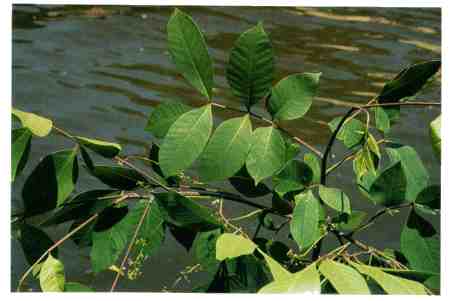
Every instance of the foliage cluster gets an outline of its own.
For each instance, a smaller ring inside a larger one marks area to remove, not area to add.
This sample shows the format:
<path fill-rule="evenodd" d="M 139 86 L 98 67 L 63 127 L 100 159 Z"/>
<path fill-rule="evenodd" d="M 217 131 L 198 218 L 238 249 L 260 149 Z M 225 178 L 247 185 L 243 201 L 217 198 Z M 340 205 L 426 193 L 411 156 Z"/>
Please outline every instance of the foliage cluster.
<path fill-rule="evenodd" d="M 30 273 L 39 281 L 42 291 L 91 291 L 86 285 L 66 280 L 63 263 L 58 257 L 58 247 L 69 239 L 90 252 L 90 264 L 94 273 L 108 271 L 116 274 L 111 290 L 115 289 L 120 278 L 136 279 L 145 260 L 153 255 L 164 242 L 168 230 L 199 262 L 188 271 L 201 270 L 209 274 L 209 281 L 194 288 L 195 292 L 244 292 L 275 293 L 294 292 L 356 294 L 386 293 L 391 294 L 431 294 L 439 291 L 439 234 L 428 220 L 430 215 L 440 215 L 440 186 L 431 184 L 429 174 L 416 151 L 410 146 L 398 144 L 386 135 L 399 119 L 401 106 L 418 108 L 440 103 L 410 101 L 440 69 L 440 60 L 427 61 L 407 67 L 385 85 L 379 94 L 365 105 L 351 107 L 345 115 L 329 122 L 331 137 L 323 153 L 300 138 L 291 135 L 280 125 L 280 121 L 299 119 L 308 112 L 319 85 L 320 73 L 300 73 L 289 75 L 274 84 L 274 52 L 268 35 L 260 23 L 241 34 L 231 50 L 226 71 L 226 78 L 233 93 L 241 102 L 243 108 L 232 108 L 213 102 L 214 71 L 204 36 L 190 16 L 176 9 L 167 23 L 168 50 L 178 71 L 204 97 L 204 105 L 195 108 L 179 102 L 163 103 L 151 112 L 146 129 L 155 138 L 148 156 L 125 156 L 120 144 L 74 135 L 59 128 L 49 119 L 16 109 L 11 112 L 21 125 L 12 131 L 12 182 L 19 176 L 27 161 L 33 139 L 55 133 L 71 140 L 75 147 L 46 155 L 28 176 L 22 190 L 24 213 L 13 214 L 14 228 L 30 267 L 21 278 L 18 289 L 22 289 Z M 400 238 L 400 250 L 381 250 L 357 239 L 357 233 L 369 229 L 381 216 L 397 214 L 401 210 L 409 210 Z M 383 208 L 374 215 L 352 209 L 352 201 L 341 188 L 327 185 L 327 177 L 346 162 L 353 162 L 355 182 L 363 199 Z M 79 162 L 83 162 L 83 170 L 110 187 L 74 194 L 79 174 Z M 255 209 L 244 216 L 233 218 L 226 217 L 222 209 L 229 202 L 235 202 Z M 330 167 L 327 162 L 335 141 L 343 143 L 350 153 Z M 45 233 L 46 228 L 70 222 L 71 226 L 67 234 L 55 243 Z M 440 116 L 430 124 L 430 143 L 440 157 Z M 240 116 L 224 120 L 215 128 L 213 114 L 215 110 L 231 110 Z M 337 246 L 331 252 L 322 252 L 321 245 L 326 236 L 335 236 Z M 297 245 L 291 250 L 279 237 L 283 227 L 289 227 L 289 236 Z M 239 193 L 212 188 L 211 183 L 228 181 Z M 258 226 L 255 234 L 249 235 L 238 223 L 251 220 Z M 253 106 L 262 101 L 270 119 L 254 113 Z M 273 241 L 258 236 L 261 227 L 273 232 Z M 111 159 L 114 165 L 100 165 L 95 162 L 96 156 Z M 272 207 L 259 202 L 261 196 L 272 197 Z M 45 217 L 35 223 L 37 215 Z"/>

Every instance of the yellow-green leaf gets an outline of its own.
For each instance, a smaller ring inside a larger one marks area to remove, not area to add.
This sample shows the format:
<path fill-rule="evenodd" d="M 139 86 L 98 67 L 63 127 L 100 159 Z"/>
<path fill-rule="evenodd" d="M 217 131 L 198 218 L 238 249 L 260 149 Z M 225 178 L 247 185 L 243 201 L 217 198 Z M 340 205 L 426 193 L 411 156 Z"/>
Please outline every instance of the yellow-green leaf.
<path fill-rule="evenodd" d="M 39 278 L 41 288 L 43 292 L 63 292 L 65 287 L 65 282 L 64 267 L 61 261 L 58 260 L 49 254 L 47 258 L 43 264 L 40 271 Z"/>
<path fill-rule="evenodd" d="M 53 125 L 52 121 L 48 119 L 35 114 L 26 112 L 13 108 L 12 109 L 12 114 L 19 119 L 22 124 L 22 126 L 27 128 L 35 135 L 41 137 L 47 136 L 51 131 Z"/>
<path fill-rule="evenodd" d="M 75 139 L 82 145 L 100 155 L 107 158 L 112 158 L 119 154 L 122 149 L 122 148 L 119 144 L 100 140 L 87 138 L 79 136 L 76 136 Z"/>
<path fill-rule="evenodd" d="M 243 237 L 242 236 L 229 233 L 224 233 L 217 239 L 216 246 L 216 259 L 222 261 L 226 259 L 230 259 L 244 255 L 248 255 L 253 253 L 256 249 L 257 245 L 250 240 Z"/>
<path fill-rule="evenodd" d="M 320 273 L 328 279 L 339 294 L 370 294 L 370 291 L 364 278 L 354 269 L 350 266 L 327 259 L 319 265 L 319 269 Z"/>

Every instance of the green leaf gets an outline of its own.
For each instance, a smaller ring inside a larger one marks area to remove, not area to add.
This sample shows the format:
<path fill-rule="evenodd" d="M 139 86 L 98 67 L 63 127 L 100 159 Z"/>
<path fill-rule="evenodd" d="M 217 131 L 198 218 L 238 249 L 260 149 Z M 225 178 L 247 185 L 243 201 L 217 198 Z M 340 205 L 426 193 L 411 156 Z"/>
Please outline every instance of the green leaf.
<path fill-rule="evenodd" d="M 285 269 L 275 260 L 270 256 L 260 250 L 258 251 L 263 255 L 274 279 L 274 281 L 281 281 L 290 277 L 291 273 Z"/>
<path fill-rule="evenodd" d="M 189 167 L 200 155 L 204 149 L 208 141 L 212 128 L 212 118 L 211 105 L 207 105 L 190 111 L 183 114 L 173 123 L 164 139 L 159 152 L 159 156 L 160 166 L 163 172 L 167 176 L 171 176 Z"/>
<path fill-rule="evenodd" d="M 20 174 L 24 167 L 28 159 L 29 153 L 30 153 L 31 141 L 32 134 L 28 128 L 21 128 L 12 130 L 12 139 L 11 152 L 12 150 L 11 159 L 11 181 L 14 182 L 15 178 Z"/>
<path fill-rule="evenodd" d="M 423 189 L 418 195 L 415 201 L 415 203 L 420 204 L 432 209 L 440 209 L 441 196 L 440 192 L 441 188 L 439 185 L 432 185 Z"/>
<path fill-rule="evenodd" d="M 53 257 L 49 253 L 49 255 L 43 264 L 40 271 L 39 279 L 41 288 L 43 292 L 64 292 L 65 282 L 64 268 L 63 263 Z"/>
<path fill-rule="evenodd" d="M 51 216 L 41 224 L 43 227 L 64 223 L 70 221 L 84 218 L 87 219 L 91 215 L 100 212 L 107 207 L 112 205 L 115 200 L 121 196 L 117 190 L 104 189 L 106 190 L 92 190 L 80 193 L 64 204 Z"/>
<path fill-rule="evenodd" d="M 109 158 L 113 158 L 117 155 L 119 154 L 122 149 L 122 148 L 119 144 L 93 139 L 78 136 L 73 137 L 82 145 L 87 148 L 104 157 Z"/>
<path fill-rule="evenodd" d="M 319 201 L 315 198 L 312 192 L 308 190 L 308 192 L 299 194 L 295 197 L 296 205 L 293 212 L 293 216 L 290 225 L 291 234 L 298 245 L 300 250 L 308 249 L 319 237 L 320 235 L 319 231 L 320 207 Z"/>
<path fill-rule="evenodd" d="M 22 195 L 25 206 L 25 215 L 28 216 L 36 215 L 53 209 L 57 206 L 61 205 L 73 191 L 78 177 L 78 166 L 76 157 L 77 149 L 75 149 L 56 152 L 47 156 L 40 162 L 27 179 L 22 190 Z"/>
<path fill-rule="evenodd" d="M 413 210 L 412 210 L 402 231 L 400 240 L 401 246 L 401 251 L 407 259 L 410 267 L 413 269 L 421 271 L 427 271 L 439 273 L 440 269 L 440 242 L 439 237 L 431 224 L 420 216 Z"/>
<path fill-rule="evenodd" d="M 319 158 L 315 155 L 311 153 L 306 153 L 304 156 L 304 162 L 309 166 L 313 173 L 313 176 L 312 183 L 320 183 L 321 171 L 321 167 Z"/>
<path fill-rule="evenodd" d="M 327 259 L 319 264 L 319 272 L 323 275 L 328 279 L 339 294 L 364 294 L 369 295 L 370 291 L 364 278 L 354 269 L 350 266 Z"/>
<path fill-rule="evenodd" d="M 255 181 L 256 185 L 262 180 L 271 176 L 278 172 L 285 165 L 286 145 L 281 132 L 273 127 L 260 127 L 253 132 L 252 139 L 252 144 L 246 162 L 246 166 L 249 173 Z"/>
<path fill-rule="evenodd" d="M 313 263 L 299 272 L 293 274 L 288 278 L 279 281 L 275 281 L 270 283 L 259 290 L 258 293 L 297 293 L 320 294 L 321 289 L 320 286 L 320 276 L 316 269 L 316 265 Z"/>
<path fill-rule="evenodd" d="M 192 200 L 174 192 L 167 193 L 161 193 L 155 194 L 156 199 L 164 216 L 165 220 L 179 227 L 186 227 L 205 230 L 209 230 L 212 228 L 216 228 L 221 225 L 221 224 L 215 216 L 212 210 L 207 207 L 203 206 Z"/>
<path fill-rule="evenodd" d="M 236 96 L 249 108 L 265 96 L 270 90 L 273 78 L 274 68 L 274 61 L 272 45 L 268 36 L 264 30 L 261 22 L 257 25 L 242 33 L 234 45 L 230 53 L 229 63 L 226 70 L 226 77 L 233 93 Z"/>
<path fill-rule="evenodd" d="M 64 291 L 67 292 L 94 292 L 94 289 L 91 288 L 82 284 L 75 282 L 66 282 L 64 287 Z"/>
<path fill-rule="evenodd" d="M 439 71 L 441 67 L 441 60 L 431 60 L 428 61 L 409 66 L 396 75 L 394 79 L 386 83 L 382 90 L 377 98 L 380 103 L 397 102 L 406 97 L 411 97 L 418 93 L 431 77 Z"/>
<path fill-rule="evenodd" d="M 17 109 L 12 108 L 12 114 L 20 120 L 22 126 L 27 128 L 35 135 L 41 137 L 47 136 L 51 132 L 53 124 L 51 120 L 32 113 L 25 112 Z"/>
<path fill-rule="evenodd" d="M 414 281 L 394 276 L 389 274 L 385 272 L 381 269 L 365 265 L 353 264 L 354 267 L 361 273 L 366 275 L 370 277 L 379 284 L 384 291 L 389 294 L 406 294 L 423 295 L 427 294 L 425 287 L 421 283 Z"/>
<path fill-rule="evenodd" d="M 170 103 L 162 103 L 155 108 L 151 113 L 148 120 L 145 130 L 151 133 L 158 138 L 164 138 L 172 124 L 183 114 L 191 110 L 193 108 L 180 102 L 172 102 Z"/>
<path fill-rule="evenodd" d="M 213 76 L 213 65 L 212 60 L 208 52 L 205 40 L 200 30 L 192 18 L 178 9 L 175 9 L 169 20 L 167 25 L 168 43 L 169 51 L 178 71 L 184 76 L 186 80 L 210 101 L 212 96 Z"/>
<path fill-rule="evenodd" d="M 216 260 L 222 261 L 226 259 L 230 259 L 238 257 L 244 255 L 248 255 L 253 253 L 258 246 L 250 240 L 239 235 L 228 233 L 224 233 L 217 239 L 216 246 Z"/>
<path fill-rule="evenodd" d="M 394 148 L 386 147 L 385 149 L 389 156 L 392 163 L 401 161 L 407 181 L 406 198 L 408 201 L 412 201 L 416 199 L 417 195 L 426 187 L 428 186 L 429 180 L 429 175 L 420 158 L 417 153 L 412 147 L 408 146 L 403 146 Z"/>
<path fill-rule="evenodd" d="M 257 185 L 255 185 L 255 181 L 251 177 L 248 172 L 245 164 L 234 176 L 229 178 L 230 183 L 237 191 L 245 196 L 250 198 L 259 197 L 269 194 L 271 191 L 264 183 L 260 183 Z"/>
<path fill-rule="evenodd" d="M 336 137 L 339 140 L 343 142 L 346 147 L 352 148 L 358 145 L 363 142 L 363 139 L 365 135 L 366 129 L 365 124 L 357 119 L 354 118 L 350 119 L 346 119 L 346 120 L 340 129 Z M 343 117 L 336 117 L 330 122 L 328 124 L 331 131 L 334 132 L 341 121 Z"/>
<path fill-rule="evenodd" d="M 335 188 L 327 187 L 323 185 L 319 185 L 319 195 L 322 200 L 330 207 L 341 213 L 351 214 L 351 208 L 350 201 L 346 194 L 339 189 Z"/>
<path fill-rule="evenodd" d="M 33 265 L 54 243 L 50 237 L 44 232 L 38 228 L 28 224 L 24 223 L 20 227 L 20 234 L 19 239 L 26 259 L 29 264 Z M 57 249 L 55 249 L 51 252 L 53 256 L 57 257 Z"/>
<path fill-rule="evenodd" d="M 379 205 L 387 206 L 391 206 L 399 204 L 405 202 L 406 198 L 407 181 L 401 161 L 393 164 L 380 173 L 374 180 L 370 187 L 368 192 L 371 200 L 375 203 Z"/>
<path fill-rule="evenodd" d="M 367 216 L 367 212 L 363 211 L 361 211 L 353 210 L 351 214 L 352 215 L 343 214 L 345 215 L 340 215 L 334 219 L 333 220 L 338 231 L 346 232 L 347 231 L 352 231 L 356 229 L 363 223 Z"/>
<path fill-rule="evenodd" d="M 435 152 L 438 156 L 440 159 L 441 155 L 441 115 L 440 115 L 430 123 L 430 134 L 432 146 Z"/>
<path fill-rule="evenodd" d="M 91 175 L 95 177 L 105 184 L 113 188 L 124 190 L 131 190 L 138 187 L 142 183 L 146 183 L 147 179 L 139 173 L 133 169 L 117 166 L 95 165 L 92 170 L 88 169 Z"/>
<path fill-rule="evenodd" d="M 274 190 L 282 197 L 287 193 L 293 191 L 299 191 L 304 189 L 308 185 L 312 182 L 313 176 L 313 172 L 308 165 L 303 162 L 295 160 L 293 160 L 288 163 L 280 173 L 273 177 L 272 181 L 273 181 Z"/>
<path fill-rule="evenodd" d="M 300 74 L 296 74 L 290 75 L 278 82 L 272 90 L 272 94 L 268 101 L 268 110 L 274 119 L 281 120 L 290 120 L 299 118 L 306 114 L 310 107 L 317 90 L 321 73 L 304 73 Z"/>
<path fill-rule="evenodd" d="M 198 232 L 195 239 L 193 243 L 193 249 L 195 257 L 197 260 L 205 270 L 211 273 L 215 273 L 217 270 L 220 263 L 216 258 L 216 243 L 218 238 L 222 233 L 222 229 L 219 228 L 208 231 L 202 232 Z"/>
<path fill-rule="evenodd" d="M 139 204 L 135 207 L 119 222 L 106 230 L 102 231 L 93 231 L 92 236 L 93 244 L 90 255 L 93 273 L 96 273 L 106 269 L 115 263 L 126 246 L 128 241 L 133 235 L 143 215 L 145 214 L 140 230 L 137 237 L 135 247 L 142 251 L 145 256 L 150 256 L 155 249 L 161 244 L 164 235 L 163 226 L 163 220 L 157 204 L 153 203 L 148 206 L 148 200 Z"/>
<path fill-rule="evenodd" d="M 199 160 L 199 168 L 200 180 L 205 181 L 224 180 L 232 176 L 242 168 L 245 163 L 251 144 L 252 130 L 251 122 L 248 113 L 244 116 L 230 119 L 220 124 L 213 134 Z"/>
<path fill-rule="evenodd" d="M 375 124 L 377 129 L 382 132 L 386 134 L 389 133 L 391 125 L 390 117 L 386 108 L 380 107 L 376 107 L 371 110 L 374 112 L 375 118 Z"/>

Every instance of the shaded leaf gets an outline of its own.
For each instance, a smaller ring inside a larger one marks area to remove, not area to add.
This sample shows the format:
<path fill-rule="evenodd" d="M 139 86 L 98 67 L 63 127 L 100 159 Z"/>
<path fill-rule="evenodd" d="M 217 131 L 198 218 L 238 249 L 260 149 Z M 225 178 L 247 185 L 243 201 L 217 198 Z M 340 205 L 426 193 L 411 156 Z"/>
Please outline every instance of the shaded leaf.
<path fill-rule="evenodd" d="M 50 254 L 44 262 L 41 268 L 39 278 L 41 288 L 43 292 L 64 292 L 65 282 L 64 267 L 61 261 L 57 260 Z"/>
<path fill-rule="evenodd" d="M 283 170 L 272 178 L 274 189 L 282 198 L 286 193 L 293 191 L 299 191 L 304 189 L 308 185 L 312 182 L 313 178 L 313 172 L 308 165 L 303 162 L 295 160 L 291 160 L 283 169 Z"/>
<path fill-rule="evenodd" d="M 365 135 L 366 129 L 365 124 L 359 120 L 354 118 L 346 120 L 340 129 L 336 137 L 339 140 L 343 142 L 346 147 L 352 148 L 358 145 L 363 142 L 363 139 Z M 328 124 L 331 131 L 334 132 L 341 121 L 343 117 L 336 117 L 330 122 Z"/>
<path fill-rule="evenodd" d="M 441 188 L 439 185 L 433 185 L 425 188 L 419 193 L 415 201 L 415 203 L 421 204 L 424 205 L 429 208 L 434 209 L 440 209 L 441 196 L 440 192 Z"/>
<path fill-rule="evenodd" d="M 253 198 L 254 197 L 260 197 L 268 194 L 272 191 L 263 183 L 259 183 L 258 185 L 255 185 L 255 182 L 248 173 L 246 166 L 245 165 L 233 176 L 228 179 L 231 185 L 240 193 L 247 197 Z"/>
<path fill-rule="evenodd" d="M 64 286 L 64 291 L 67 292 L 94 292 L 94 289 L 91 288 L 80 283 L 74 282 L 66 282 Z"/>
<path fill-rule="evenodd" d="M 249 173 L 257 184 L 262 180 L 278 172 L 285 164 L 286 146 L 281 132 L 273 127 L 260 127 L 253 132 L 252 139 L 252 145 L 246 161 L 246 167 Z"/>
<path fill-rule="evenodd" d="M 31 141 L 32 134 L 28 128 L 20 128 L 18 129 L 14 129 L 11 134 L 12 138 L 11 151 L 12 152 L 11 157 L 11 181 L 13 182 L 17 176 L 21 173 L 28 159 L 29 153 L 30 153 Z"/>
<path fill-rule="evenodd" d="M 122 149 L 122 147 L 118 144 L 100 140 L 87 138 L 79 136 L 75 136 L 75 138 L 78 142 L 79 143 L 85 147 L 104 157 L 108 158 L 112 158 L 119 154 Z"/>
<path fill-rule="evenodd" d="M 202 33 L 190 16 L 184 13 L 180 9 L 175 9 L 168 22 L 167 27 L 167 36 L 170 55 L 178 70 L 188 82 L 209 100 L 211 99 L 213 82 L 213 65 L 212 60 L 208 52 L 205 40 Z"/>
<path fill-rule="evenodd" d="M 333 222 L 336 223 L 335 226 L 338 231 L 346 232 L 348 231 L 352 231 L 356 229 L 363 223 L 367 216 L 367 212 L 363 211 L 361 211 L 353 210 L 351 214 L 350 215 L 346 214 L 340 215 L 337 218 L 333 219 Z"/>
<path fill-rule="evenodd" d="M 159 152 L 159 158 L 160 166 L 165 176 L 171 176 L 189 167 L 200 155 L 204 149 L 208 141 L 212 128 L 212 118 L 211 105 L 207 105 L 190 111 L 183 114 L 173 123 L 164 139 Z"/>
<path fill-rule="evenodd" d="M 378 175 L 374 180 L 369 189 L 369 193 L 371 200 L 377 204 L 385 206 L 389 206 L 396 205 L 402 203 L 406 200 L 406 192 L 407 182 L 401 162 L 397 162 L 387 168 Z"/>
<path fill-rule="evenodd" d="M 145 130 L 151 133 L 158 138 L 164 138 L 172 124 L 183 114 L 191 110 L 193 108 L 180 102 L 172 102 L 170 103 L 162 103 L 157 106 L 151 113 L 148 120 Z"/>
<path fill-rule="evenodd" d="M 220 124 L 209 141 L 199 160 L 199 173 L 202 181 L 206 181 L 223 180 L 231 177 L 242 168 L 245 163 L 251 144 L 252 130 L 251 122 L 248 113 L 244 116 L 230 119 Z"/>
<path fill-rule="evenodd" d="M 440 269 L 440 242 L 439 237 L 431 224 L 412 210 L 402 231 L 400 240 L 401 246 L 401 251 L 406 257 L 411 268 L 420 271 L 427 271 L 439 273 Z"/>
<path fill-rule="evenodd" d="M 319 201 L 315 198 L 311 191 L 299 194 L 295 197 L 296 205 L 293 212 L 293 216 L 290 225 L 291 234 L 298 245 L 300 250 L 304 250 L 311 246 L 319 237 L 320 235 L 319 231 L 320 207 Z"/>
<path fill-rule="evenodd" d="M 105 184 L 113 188 L 124 190 L 131 190 L 138 187 L 142 184 L 147 182 L 147 179 L 139 173 L 133 169 L 117 166 L 95 165 L 92 170 L 89 170 L 90 174 L 98 179 Z"/>
<path fill-rule="evenodd" d="M 75 149 L 56 152 L 47 156 L 40 162 L 27 179 L 22 190 L 22 195 L 25 206 L 25 216 L 31 216 L 43 213 L 49 211 L 62 204 L 72 192 L 78 177 L 78 167 L 76 155 L 77 151 L 75 147 Z"/>
<path fill-rule="evenodd" d="M 272 90 L 272 93 L 268 101 L 267 108 L 274 119 L 281 120 L 290 120 L 299 118 L 306 114 L 310 107 L 317 90 L 321 73 L 304 73 L 300 74 L 295 74 L 287 76 L 277 83 Z"/>
<path fill-rule="evenodd" d="M 51 120 L 32 113 L 25 112 L 14 108 L 12 108 L 12 115 L 19 119 L 23 127 L 27 128 L 35 135 L 41 137 L 47 136 L 51 132 L 53 124 Z"/>
<path fill-rule="evenodd" d="M 29 264 L 33 265 L 54 243 L 50 237 L 44 232 L 38 228 L 28 224 L 24 223 L 20 227 L 20 234 L 19 239 L 26 259 Z M 57 257 L 57 249 L 55 249 L 50 253 L 55 257 Z"/>
<path fill-rule="evenodd" d="M 265 96 L 270 90 L 273 78 L 274 66 L 273 49 L 268 36 L 264 30 L 261 22 L 257 25 L 242 33 L 234 45 L 230 53 L 229 62 L 227 66 L 226 73 L 227 80 L 234 95 L 240 99 L 244 103 L 247 108 L 249 108 Z"/>
<path fill-rule="evenodd" d="M 215 273 L 219 266 L 220 262 L 216 258 L 216 243 L 218 238 L 222 233 L 222 229 L 218 228 L 213 230 L 202 232 L 198 232 L 195 239 L 193 243 L 193 249 L 195 257 L 205 270 L 211 273 Z"/>
<path fill-rule="evenodd" d="M 266 262 L 273 277 L 274 281 L 282 281 L 289 278 L 292 274 L 284 268 L 283 269 L 282 265 L 272 258 L 272 257 L 261 251 L 260 252 L 266 261 Z"/>
<path fill-rule="evenodd" d="M 370 294 L 370 291 L 364 278 L 354 269 L 350 266 L 327 259 L 319 264 L 319 272 L 323 275 L 328 279 L 339 294 Z"/>

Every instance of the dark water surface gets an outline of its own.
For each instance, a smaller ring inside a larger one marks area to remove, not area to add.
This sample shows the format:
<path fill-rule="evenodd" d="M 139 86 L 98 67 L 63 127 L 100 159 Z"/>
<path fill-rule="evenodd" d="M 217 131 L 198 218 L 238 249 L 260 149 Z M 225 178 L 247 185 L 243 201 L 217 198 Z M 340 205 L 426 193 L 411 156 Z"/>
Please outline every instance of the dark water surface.
<path fill-rule="evenodd" d="M 89 6 L 30 6 L 16 5 L 13 11 L 13 106 L 47 116 L 55 121 L 56 125 L 72 133 L 122 143 L 126 154 L 147 154 L 153 137 L 143 131 L 148 115 L 156 105 L 167 100 L 181 99 L 190 105 L 199 106 L 203 100 L 178 74 L 168 56 L 165 29 L 172 7 L 126 7 L 112 6 L 93 9 Z M 306 117 L 299 120 L 283 123 L 286 128 L 322 150 L 330 134 L 325 123 L 346 111 L 345 102 L 364 103 L 379 92 L 384 82 L 406 65 L 441 56 L 441 13 L 439 9 L 375 8 L 267 8 L 245 7 L 186 7 L 185 11 L 192 15 L 204 32 L 215 64 L 215 86 L 214 101 L 235 107 L 239 105 L 228 89 L 224 74 L 228 53 L 239 34 L 259 21 L 264 21 L 264 25 L 272 40 L 276 57 L 276 80 L 294 72 L 322 72 L 321 84 L 318 95 Z M 194 263 L 191 254 L 184 251 L 169 234 L 164 245 L 157 254 L 148 260 L 142 277 L 135 281 L 121 280 L 118 290 L 160 291 L 165 287 L 170 290 L 186 290 L 192 285 L 184 281 L 172 288 L 177 272 Z M 439 109 L 428 107 L 422 110 L 402 109 L 403 118 L 394 128 L 392 135 L 401 143 L 412 145 L 419 153 L 427 168 L 433 169 L 432 182 L 439 183 L 438 164 L 429 144 L 428 123 L 439 114 Z M 79 281 L 100 290 L 109 290 L 114 273 L 105 271 L 94 278 L 89 270 L 88 251 L 78 251 L 72 242 L 67 242 L 60 250 L 69 281 Z M 399 215 L 393 218 L 385 217 L 367 234 L 361 234 L 360 238 L 381 247 L 398 248 L 400 228 Z M 337 184 L 350 196 L 354 208 L 374 211 L 378 209 L 363 200 L 355 188 L 352 168 L 349 164 L 329 178 L 330 185 Z M 23 174 L 28 174 L 43 155 L 71 145 L 63 139 L 53 134 L 49 139 L 33 139 L 30 161 Z M 12 286 L 15 287 L 20 276 L 27 267 L 20 245 L 12 241 Z M 99 181 L 81 172 L 77 192 L 104 186 Z M 25 181 L 23 176 L 16 181 L 13 190 L 13 211 L 21 210 L 20 189 Z M 427 89 L 418 99 L 440 101 L 440 80 L 436 85 Z M 238 205 L 226 203 L 225 214 L 236 216 L 250 209 Z M 47 230 L 53 239 L 59 239 L 67 230 L 68 224 Z M 345 153 L 344 147 L 337 145 L 333 154 L 337 159 Z M 223 111 L 214 111 L 217 120 L 233 116 Z M 195 273 L 192 278 L 196 285 L 203 275 Z M 260 105 L 255 112 L 264 114 Z M 263 198 L 261 202 L 271 202 Z M 271 234 L 262 232 L 269 238 Z"/>

